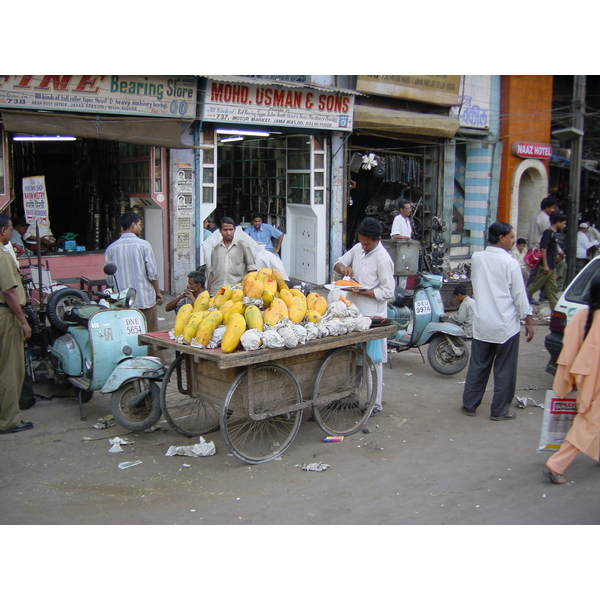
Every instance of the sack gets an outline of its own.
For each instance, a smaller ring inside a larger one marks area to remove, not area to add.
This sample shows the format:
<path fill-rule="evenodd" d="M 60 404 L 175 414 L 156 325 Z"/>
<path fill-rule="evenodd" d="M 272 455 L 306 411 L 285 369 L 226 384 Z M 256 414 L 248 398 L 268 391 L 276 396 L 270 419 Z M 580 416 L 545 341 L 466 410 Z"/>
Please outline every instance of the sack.
<path fill-rule="evenodd" d="M 540 261 L 542 256 L 541 251 L 537 248 L 533 248 L 528 251 L 524 256 L 523 260 L 527 267 L 533 270 L 537 267 Z"/>
<path fill-rule="evenodd" d="M 576 400 L 576 392 L 572 392 L 562 399 L 558 398 L 552 390 L 547 390 L 544 405 L 544 411 L 541 435 L 538 451 L 543 450 L 548 450 L 553 451 L 557 450 L 564 441 L 566 436 L 577 413 Z"/>

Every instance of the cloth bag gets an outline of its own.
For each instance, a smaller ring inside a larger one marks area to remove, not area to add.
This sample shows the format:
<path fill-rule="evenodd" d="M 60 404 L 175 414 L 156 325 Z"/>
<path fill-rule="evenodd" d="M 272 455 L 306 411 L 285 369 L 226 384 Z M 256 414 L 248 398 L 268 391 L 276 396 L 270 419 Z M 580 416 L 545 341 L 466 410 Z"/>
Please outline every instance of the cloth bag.
<path fill-rule="evenodd" d="M 547 390 L 544 405 L 544 410 L 541 434 L 538 450 L 556 451 L 564 441 L 566 436 L 577 413 L 576 398 L 576 392 L 572 392 L 562 399 L 557 397 L 553 390 Z"/>
<path fill-rule="evenodd" d="M 528 251 L 523 258 L 525 265 L 532 270 L 536 268 L 540 261 L 542 256 L 541 251 L 537 248 L 533 248 Z"/>

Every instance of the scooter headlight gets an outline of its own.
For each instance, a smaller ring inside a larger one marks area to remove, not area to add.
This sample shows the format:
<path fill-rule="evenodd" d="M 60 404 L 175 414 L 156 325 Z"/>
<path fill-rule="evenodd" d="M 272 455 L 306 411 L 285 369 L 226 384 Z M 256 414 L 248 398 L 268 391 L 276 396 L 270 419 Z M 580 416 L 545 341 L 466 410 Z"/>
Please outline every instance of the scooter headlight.
<path fill-rule="evenodd" d="M 136 290 L 132 288 L 130 288 L 127 292 L 125 301 L 127 308 L 131 308 L 134 302 L 136 295 Z"/>

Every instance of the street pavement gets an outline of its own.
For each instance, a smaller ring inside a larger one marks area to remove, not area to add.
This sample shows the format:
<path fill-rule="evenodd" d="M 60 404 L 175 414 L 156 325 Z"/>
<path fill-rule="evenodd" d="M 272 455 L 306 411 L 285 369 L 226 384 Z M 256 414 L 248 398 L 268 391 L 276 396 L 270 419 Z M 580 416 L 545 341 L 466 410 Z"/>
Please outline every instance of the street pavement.
<path fill-rule="evenodd" d="M 535 339 L 528 345 L 521 336 L 517 395 L 531 399 L 525 409 L 515 408 L 517 420 L 497 423 L 488 419 L 492 380 L 477 415 L 470 419 L 459 410 L 466 371 L 452 377 L 437 375 L 416 349 L 392 355 L 391 366 L 384 366 L 384 411 L 367 422 L 368 433 L 358 433 L 336 443 L 323 443 L 324 433 L 306 411 L 298 436 L 280 459 L 258 465 L 245 464 L 231 455 L 218 431 L 203 437 L 215 443 L 216 455 L 199 458 L 165 455 L 169 447 L 190 445 L 199 441 L 176 434 L 163 419 L 155 431 L 134 434 L 117 425 L 100 431 L 92 426 L 110 412 L 110 399 L 98 393 L 85 406 L 86 420 L 80 420 L 77 398 L 36 383 L 37 392 L 48 394 L 22 415 L 36 425 L 32 431 L 0 437 L 0 524 L 111 524 L 222 525 L 226 524 L 333 525 L 397 525 L 600 524 L 600 466 L 585 456 L 578 457 L 567 474 L 569 485 L 557 486 L 541 480 L 547 452 L 538 452 L 543 410 L 532 403 L 542 404 L 553 379 L 544 369 L 548 356 L 542 344 L 548 330 L 547 307 L 542 303 L 535 321 Z M 134 442 L 111 454 L 109 439 L 118 436 Z M 160 324 L 165 330 L 171 328 L 173 315 L 160 310 Z M 302 470 L 301 465 L 323 463 L 331 466 L 320 472 Z M 126 461 L 142 463 L 125 470 L 117 466 Z"/>

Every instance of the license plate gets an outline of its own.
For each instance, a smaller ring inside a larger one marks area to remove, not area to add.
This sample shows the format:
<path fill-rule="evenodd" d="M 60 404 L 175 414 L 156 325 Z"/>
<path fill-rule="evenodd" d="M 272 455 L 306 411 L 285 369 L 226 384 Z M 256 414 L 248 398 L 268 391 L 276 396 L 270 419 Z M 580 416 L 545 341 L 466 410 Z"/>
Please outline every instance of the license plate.
<path fill-rule="evenodd" d="M 415 313 L 416 315 L 427 314 L 431 313 L 431 308 L 430 304 L 428 300 L 419 300 L 415 302 Z"/>
<path fill-rule="evenodd" d="M 124 325 L 125 331 L 127 335 L 136 335 L 144 333 L 142 326 L 142 321 L 141 317 L 135 316 L 133 317 L 126 317 L 124 320 Z"/>

